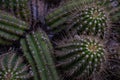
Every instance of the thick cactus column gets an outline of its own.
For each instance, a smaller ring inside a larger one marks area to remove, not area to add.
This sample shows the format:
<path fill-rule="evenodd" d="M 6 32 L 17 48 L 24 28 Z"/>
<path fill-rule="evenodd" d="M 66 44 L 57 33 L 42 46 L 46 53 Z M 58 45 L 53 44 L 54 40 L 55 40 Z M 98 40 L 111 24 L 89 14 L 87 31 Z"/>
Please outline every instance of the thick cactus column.
<path fill-rule="evenodd" d="M 94 37 L 90 36 L 82 36 L 80 37 L 78 36 L 75 38 L 64 39 L 63 41 L 59 41 L 57 46 L 55 50 L 55 54 L 57 61 L 57 65 L 60 70 L 65 78 L 69 79 L 70 80 L 88 80 L 86 79 L 93 75 L 95 72 L 100 70 L 100 67 L 105 55 L 103 44 L 100 40 Z"/>
<path fill-rule="evenodd" d="M 26 35 L 26 38 L 21 40 L 21 43 L 23 51 L 26 57 L 31 65 L 31 67 L 32 67 L 35 78 L 35 80 L 40 80 L 38 79 L 45 80 L 58 80 L 58 76 L 53 62 L 51 54 L 52 50 L 52 47 L 49 40 L 47 36 L 43 31 L 39 29 L 38 31 L 30 33 L 31 34 Z M 40 79 L 38 74 L 38 77 L 36 71 L 36 69 L 40 74 Z M 37 68 L 37 69 L 35 68 L 36 66 Z M 34 65 L 35 64 L 37 65 Z"/>

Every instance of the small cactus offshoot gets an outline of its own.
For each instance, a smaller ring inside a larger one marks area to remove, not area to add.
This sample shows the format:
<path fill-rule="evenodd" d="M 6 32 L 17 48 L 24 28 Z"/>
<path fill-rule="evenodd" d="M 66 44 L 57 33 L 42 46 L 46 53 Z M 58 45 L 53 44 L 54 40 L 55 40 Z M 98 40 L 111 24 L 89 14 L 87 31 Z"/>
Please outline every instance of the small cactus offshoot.
<path fill-rule="evenodd" d="M 23 58 L 20 57 L 15 54 L 17 53 L 7 53 L 0 56 L 1 59 L 0 60 L 0 80 L 25 80 L 30 78 L 31 77 L 29 71 L 28 72 L 29 69 L 28 64 L 27 66 L 24 62 L 23 64 Z"/>
<path fill-rule="evenodd" d="M 87 80 L 87 78 L 88 78 L 97 71 L 99 71 L 101 67 L 101 64 L 104 59 L 105 54 L 104 51 L 103 43 L 101 43 L 101 41 L 95 37 L 89 36 L 85 36 L 87 37 L 83 36 L 79 37 L 80 36 L 76 36 L 75 38 L 66 39 L 62 40 L 64 41 L 58 42 L 58 44 L 55 49 L 55 56 L 57 60 L 57 65 L 58 69 L 62 72 L 63 76 L 69 80 Z"/>
<path fill-rule="evenodd" d="M 23 21 L 22 21 L 11 15 L 2 11 L 0 11 L 0 44 L 4 44 L 9 45 L 7 44 L 12 44 L 12 41 L 15 41 L 19 39 L 21 35 L 22 36 L 24 34 L 25 30 L 28 30 L 29 28 L 28 24 Z"/>
<path fill-rule="evenodd" d="M 115 11 L 120 11 L 120 7 L 113 7 L 109 5 L 111 5 L 109 0 L 102 1 L 96 0 L 78 0 L 74 1 L 70 0 L 70 2 L 66 3 L 62 6 L 61 6 L 53 11 L 54 12 L 50 12 L 46 17 L 46 21 L 51 30 L 56 33 L 57 32 L 61 32 L 59 31 L 66 30 L 64 31 L 69 30 L 67 31 L 72 30 L 72 31 L 74 30 L 81 34 L 87 34 L 98 35 L 103 37 L 104 33 L 104 29 L 105 31 L 106 27 L 109 27 L 111 22 L 111 21 L 115 21 L 115 17 L 117 21 L 118 18 L 115 16 L 119 16 L 118 12 L 115 13 Z"/>
<path fill-rule="evenodd" d="M 37 29 L 39 30 L 26 35 L 25 39 L 21 39 L 21 43 L 24 54 L 28 60 L 30 64 L 33 71 L 33 74 L 35 78 L 33 79 L 37 80 L 41 79 L 42 80 L 59 80 L 58 77 L 54 64 L 52 58 L 51 54 L 52 50 L 52 47 L 48 38 L 46 34 L 41 29 Z M 38 74 L 36 73 L 40 73 L 40 75 Z M 35 65 L 36 63 L 36 67 Z"/>

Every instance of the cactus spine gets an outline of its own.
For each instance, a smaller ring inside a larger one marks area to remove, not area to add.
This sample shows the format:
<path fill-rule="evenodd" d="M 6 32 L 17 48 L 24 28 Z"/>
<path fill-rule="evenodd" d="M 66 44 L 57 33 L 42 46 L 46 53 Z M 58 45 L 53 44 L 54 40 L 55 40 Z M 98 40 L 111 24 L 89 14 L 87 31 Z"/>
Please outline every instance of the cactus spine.
<path fill-rule="evenodd" d="M 29 29 L 28 24 L 27 24 L 23 21 L 22 21 L 11 15 L 2 11 L 0 11 L 1 15 L 0 13 L 0 43 L 3 44 L 1 43 L 5 44 L 3 43 L 7 44 L 8 42 L 8 44 L 12 44 L 12 42 L 10 43 L 10 41 L 15 41 L 19 39 L 19 37 L 23 35 L 26 29 L 27 31 Z"/>
<path fill-rule="evenodd" d="M 6 53 L 8 54 L 4 54 L 0 56 L 1 57 L 0 64 L 0 80 L 25 80 L 30 78 L 31 77 L 29 72 L 28 71 L 29 69 L 27 65 L 23 63 L 23 58 L 19 57 L 14 53 Z"/>
<path fill-rule="evenodd" d="M 49 41 L 47 36 L 46 38 L 46 34 L 42 31 L 41 30 L 34 32 L 30 34 L 27 34 L 25 39 L 22 39 L 21 42 L 22 48 L 25 55 L 32 67 L 33 71 L 34 75 L 36 75 L 36 73 L 34 72 L 37 72 L 33 70 L 35 70 L 35 65 L 33 64 L 36 64 L 37 70 L 40 74 L 41 80 L 58 80 L 58 76 L 56 71 L 55 68 L 52 58 L 51 53 L 51 51 L 50 51 L 52 47 L 51 46 L 50 42 Z M 40 79 L 38 78 L 36 78 L 36 80 Z"/>
<path fill-rule="evenodd" d="M 61 71 L 63 75 L 66 79 L 73 80 L 87 80 L 87 78 L 88 78 L 97 71 L 99 71 L 100 67 L 101 64 L 104 58 L 104 52 L 103 43 L 101 43 L 101 41 L 95 37 L 90 36 L 84 37 L 86 36 L 76 36 L 78 37 L 67 39 L 62 40 L 64 41 L 58 42 L 57 48 L 56 46 L 55 50 L 55 54 L 57 61 L 57 65 L 58 67 Z"/>

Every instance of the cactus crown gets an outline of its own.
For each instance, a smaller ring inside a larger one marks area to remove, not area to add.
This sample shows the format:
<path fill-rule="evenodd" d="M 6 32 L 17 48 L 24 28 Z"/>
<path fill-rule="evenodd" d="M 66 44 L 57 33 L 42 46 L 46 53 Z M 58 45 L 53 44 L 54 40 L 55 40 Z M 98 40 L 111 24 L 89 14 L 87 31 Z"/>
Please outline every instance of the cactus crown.
<path fill-rule="evenodd" d="M 0 79 L 3 80 L 21 80 L 30 78 L 30 75 L 28 71 L 29 69 L 27 65 L 23 63 L 23 58 L 17 56 L 16 54 L 12 53 L 9 53 L 1 55 L 0 66 Z"/>
<path fill-rule="evenodd" d="M 70 26 L 72 31 L 72 29 L 77 29 L 78 31 L 78 33 L 89 34 L 90 35 L 94 35 L 103 36 L 104 31 L 107 26 L 107 22 L 106 24 L 107 20 L 107 18 L 105 12 L 103 10 L 96 6 L 90 7 L 90 6 L 84 9 L 80 9 L 82 10 L 78 11 L 78 13 L 73 16 L 72 20 L 67 20 L 72 24 Z M 74 22 L 75 20 L 75 24 Z"/>
<path fill-rule="evenodd" d="M 82 79 L 85 78 L 86 80 L 86 76 L 90 77 L 95 72 L 100 70 L 100 66 L 104 58 L 104 49 L 103 45 L 100 40 L 94 37 L 90 36 L 89 37 L 81 36 L 82 37 L 77 36 L 77 39 L 73 38 L 70 40 L 71 39 L 66 39 L 58 44 L 56 48 L 56 52 L 55 53 L 57 61 L 58 68 L 62 69 L 63 74 L 67 74 L 63 77 L 66 77 L 66 75 L 68 79 L 71 78 L 70 80 Z"/>

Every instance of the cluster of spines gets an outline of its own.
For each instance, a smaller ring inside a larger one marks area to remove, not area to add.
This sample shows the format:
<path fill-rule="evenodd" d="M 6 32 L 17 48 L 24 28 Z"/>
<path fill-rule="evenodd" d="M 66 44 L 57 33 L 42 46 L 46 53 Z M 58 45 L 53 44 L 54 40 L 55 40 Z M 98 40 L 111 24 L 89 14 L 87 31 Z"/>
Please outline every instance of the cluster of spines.
<path fill-rule="evenodd" d="M 0 13 L 0 44 L 12 44 L 12 41 L 15 41 L 19 39 L 19 37 L 23 35 L 26 29 L 27 31 L 29 28 L 28 24 L 23 21 L 22 21 L 11 15 L 2 11 L 0 11 L 1 15 Z"/>
<path fill-rule="evenodd" d="M 51 50 L 52 48 L 48 38 L 44 32 L 39 29 L 38 31 L 34 32 L 31 33 L 26 35 L 26 38 L 21 40 L 21 43 L 24 54 L 28 60 L 32 68 L 33 72 L 35 78 L 33 79 L 38 80 L 41 78 L 41 80 L 58 80 L 58 76 L 53 62 L 51 54 Z M 40 75 L 36 74 L 39 73 L 40 73 Z M 36 63 L 36 67 L 35 65 Z"/>
<path fill-rule="evenodd" d="M 3 10 L 7 10 L 7 11 L 12 13 L 21 19 L 26 20 L 24 21 L 29 21 L 30 19 L 30 13 L 31 15 L 30 11 L 29 0 L 1 0 L 0 2 L 0 6 Z"/>
<path fill-rule="evenodd" d="M 58 42 L 58 44 L 56 48 L 55 49 L 55 54 L 57 61 L 57 65 L 58 67 L 61 71 L 64 77 L 71 80 L 82 79 L 84 80 L 88 78 L 97 71 L 99 71 L 100 67 L 101 64 L 104 58 L 104 50 L 103 45 L 99 40 L 94 37 L 85 37 L 85 36 L 78 39 L 73 38 L 69 39 L 65 39 L 65 43 L 64 41 L 60 42 Z"/>
<path fill-rule="evenodd" d="M 0 62 L 0 80 L 25 80 L 30 78 L 31 77 L 29 71 L 28 72 L 29 69 L 28 64 L 27 66 L 24 62 L 23 64 L 23 58 L 16 55 L 16 53 L 7 53 L 0 56 L 1 57 Z"/>

